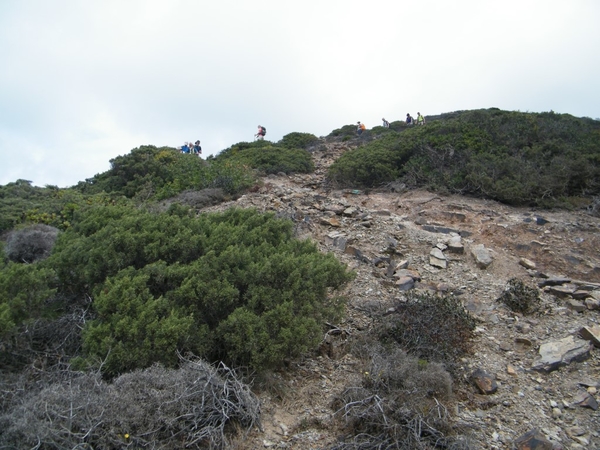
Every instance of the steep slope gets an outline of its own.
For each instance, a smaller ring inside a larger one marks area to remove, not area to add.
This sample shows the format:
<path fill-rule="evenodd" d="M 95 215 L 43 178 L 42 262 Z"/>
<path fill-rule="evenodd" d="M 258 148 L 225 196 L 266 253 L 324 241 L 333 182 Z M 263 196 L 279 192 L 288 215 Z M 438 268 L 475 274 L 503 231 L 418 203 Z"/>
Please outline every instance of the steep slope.
<path fill-rule="evenodd" d="M 352 353 L 350 342 L 370 332 L 379 317 L 387 313 L 396 301 L 401 301 L 408 287 L 458 295 L 467 310 L 479 319 L 473 355 L 460 361 L 460 375 L 455 381 L 454 421 L 471 430 L 474 448 L 510 448 L 515 439 L 536 428 L 551 442 L 564 448 L 600 448 L 600 418 L 593 408 L 600 382 L 600 351 L 596 348 L 555 371 L 532 370 L 540 345 L 573 336 L 589 350 L 589 342 L 576 337 L 582 328 L 598 326 L 600 291 L 600 220 L 583 212 L 543 211 L 509 207 L 492 201 L 456 196 L 442 196 L 424 191 L 411 191 L 401 188 L 370 192 L 337 189 L 325 180 L 327 166 L 356 143 L 352 142 L 324 142 L 311 150 L 316 169 L 312 175 L 266 176 L 260 189 L 233 201 L 201 210 L 214 211 L 236 206 L 274 212 L 295 221 L 297 235 L 315 241 L 324 252 L 331 252 L 357 272 L 357 279 L 347 288 L 348 306 L 344 322 L 334 325 L 340 334 L 325 336 L 320 355 L 290 363 L 287 371 L 274 374 L 261 393 L 263 408 L 263 428 L 235 445 L 239 448 L 261 448 L 320 449 L 333 447 L 343 432 L 343 421 L 335 415 L 334 401 L 345 387 L 359 385 L 364 373 L 364 362 Z M 564 278 L 541 290 L 542 314 L 526 316 L 513 312 L 497 300 L 506 289 L 508 280 L 516 277 L 531 286 L 559 276 Z M 390 246 L 394 249 L 396 263 L 403 261 L 420 274 L 420 281 L 406 286 L 390 275 L 388 259 Z M 499 388 L 493 395 L 481 395 L 470 377 L 477 368 L 493 376 Z M 493 261 L 486 267 L 470 253 L 480 244 Z"/>

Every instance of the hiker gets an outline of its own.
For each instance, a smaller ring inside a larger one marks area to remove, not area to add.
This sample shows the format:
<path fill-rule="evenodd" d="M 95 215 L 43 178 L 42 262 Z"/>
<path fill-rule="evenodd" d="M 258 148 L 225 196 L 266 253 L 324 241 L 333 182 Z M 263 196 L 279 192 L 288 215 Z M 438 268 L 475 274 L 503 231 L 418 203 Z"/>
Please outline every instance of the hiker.
<path fill-rule="evenodd" d="M 414 120 L 410 114 L 408 113 L 407 112 L 406 119 L 406 124 L 409 125 L 409 126 L 414 124 Z"/>
<path fill-rule="evenodd" d="M 200 141 L 198 140 L 194 143 L 193 148 L 193 153 L 198 155 L 199 157 L 202 152 L 202 149 L 200 145 Z"/>
<path fill-rule="evenodd" d="M 265 135 L 266 135 L 266 128 L 260 125 L 258 125 L 258 131 L 256 135 L 255 134 L 255 138 L 259 140 L 263 140 Z"/>
<path fill-rule="evenodd" d="M 420 112 L 417 112 L 418 116 L 416 122 L 417 120 L 417 125 L 423 125 L 425 124 L 425 120 L 423 116 L 422 116 Z"/>
<path fill-rule="evenodd" d="M 359 137 L 366 128 L 366 126 L 362 123 L 359 120 L 357 123 L 357 135 L 358 133 Z"/>
<path fill-rule="evenodd" d="M 383 127 L 388 128 L 390 127 L 390 123 L 384 118 L 382 118 L 383 123 Z"/>
<path fill-rule="evenodd" d="M 186 154 L 190 153 L 190 147 L 189 147 L 187 142 L 185 142 L 181 148 L 181 153 L 185 153 Z"/>

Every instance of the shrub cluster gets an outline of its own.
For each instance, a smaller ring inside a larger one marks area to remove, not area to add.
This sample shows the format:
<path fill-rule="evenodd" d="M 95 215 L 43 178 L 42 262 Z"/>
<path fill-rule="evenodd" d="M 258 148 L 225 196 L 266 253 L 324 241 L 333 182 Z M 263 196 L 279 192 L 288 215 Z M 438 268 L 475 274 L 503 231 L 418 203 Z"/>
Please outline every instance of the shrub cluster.
<path fill-rule="evenodd" d="M 508 282 L 506 288 L 497 300 L 498 301 L 508 306 L 511 311 L 527 315 L 539 312 L 541 305 L 541 301 L 538 289 L 528 286 L 521 280 L 516 278 L 515 278 L 511 278 Z"/>
<path fill-rule="evenodd" d="M 78 215 L 75 225 L 61 235 L 51 258 L 44 261 L 56 270 L 59 292 L 92 296 L 96 319 L 87 322 L 83 334 L 86 358 L 77 360 L 78 368 L 102 359 L 105 373 L 113 375 L 129 370 L 146 367 L 157 361 L 169 366 L 177 363 L 176 351 L 189 351 L 212 360 L 222 360 L 237 365 L 248 365 L 258 370 L 280 365 L 284 358 L 296 356 L 316 346 L 320 340 L 323 323 L 340 316 L 342 303 L 334 292 L 353 277 L 333 256 L 321 254 L 312 242 L 294 239 L 292 222 L 250 210 L 232 209 L 220 214 L 204 214 L 194 218 L 185 207 L 173 205 L 167 213 L 157 214 L 121 207 L 90 209 Z"/>
<path fill-rule="evenodd" d="M 390 315 L 381 330 L 380 337 L 383 341 L 392 341 L 397 343 L 410 354 L 425 360 L 440 362 L 446 365 L 448 370 L 454 371 L 461 357 L 471 351 L 471 340 L 476 321 L 464 308 L 460 300 L 451 295 L 438 296 L 423 292 L 418 293 L 411 291 L 407 295 L 406 302 L 398 302 L 395 306 L 395 313 Z"/>
<path fill-rule="evenodd" d="M 185 360 L 179 369 L 169 369 L 156 365 L 146 369 L 119 376 L 110 383 L 103 381 L 97 373 L 78 373 L 67 370 L 53 374 L 51 380 L 44 380 L 42 389 L 28 381 L 1 386 L 16 393 L 11 399 L 3 404 L 0 413 L 0 448 L 15 448 L 74 449 L 79 448 L 151 448 L 155 449 L 196 448 L 220 449 L 228 448 L 229 440 L 237 429 L 247 432 L 260 422 L 260 402 L 245 384 L 225 365 L 213 366 L 201 360 Z"/>
<path fill-rule="evenodd" d="M 566 114 L 506 112 L 494 109 L 450 113 L 429 121 L 427 126 L 395 131 L 391 129 L 376 139 L 353 151 L 347 152 L 330 167 L 329 176 L 339 183 L 355 186 L 375 187 L 398 179 L 411 186 L 423 186 L 435 189 L 486 197 L 510 204 L 532 204 L 544 206 L 574 204 L 573 197 L 591 197 L 600 193 L 600 122 L 589 119 L 579 119 Z M 343 134 L 341 130 L 336 130 L 336 136 Z"/>
<path fill-rule="evenodd" d="M 467 438 L 461 434 L 461 430 L 455 428 L 444 404 L 451 399 L 452 389 L 451 375 L 439 364 L 427 362 L 407 354 L 396 345 L 368 344 L 367 353 L 369 357 L 360 385 L 348 387 L 335 399 L 336 417 L 343 421 L 349 436 L 332 448 L 336 450 L 352 450 L 378 448 L 411 449 L 427 449 L 435 447 L 469 449 Z"/>

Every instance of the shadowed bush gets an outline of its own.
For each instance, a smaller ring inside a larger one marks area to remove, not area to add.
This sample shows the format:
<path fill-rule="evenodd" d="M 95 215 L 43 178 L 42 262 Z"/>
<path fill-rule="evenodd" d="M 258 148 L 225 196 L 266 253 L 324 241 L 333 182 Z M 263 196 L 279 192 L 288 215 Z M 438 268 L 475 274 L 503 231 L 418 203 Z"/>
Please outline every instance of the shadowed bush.
<path fill-rule="evenodd" d="M 10 260 L 15 262 L 30 263 L 49 257 L 59 232 L 57 228 L 42 224 L 36 224 L 21 229 L 12 231 L 8 236 L 5 248 L 5 252 Z"/>
<path fill-rule="evenodd" d="M 535 313 L 540 311 L 541 305 L 541 301 L 538 289 L 526 285 L 523 281 L 516 278 L 511 278 L 508 282 L 505 290 L 497 300 L 509 307 L 510 310 L 516 312 L 526 315 Z"/>

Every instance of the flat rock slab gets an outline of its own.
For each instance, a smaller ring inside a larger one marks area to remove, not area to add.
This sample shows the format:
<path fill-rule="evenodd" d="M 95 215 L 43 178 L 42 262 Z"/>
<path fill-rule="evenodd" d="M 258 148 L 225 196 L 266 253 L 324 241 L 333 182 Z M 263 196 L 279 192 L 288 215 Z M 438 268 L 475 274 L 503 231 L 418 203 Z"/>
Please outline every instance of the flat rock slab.
<path fill-rule="evenodd" d="M 600 348 L 600 326 L 585 326 L 580 329 L 579 334 L 584 340 L 592 342 L 595 346 Z"/>
<path fill-rule="evenodd" d="M 547 439 L 539 430 L 535 429 L 524 434 L 515 440 L 514 444 L 514 448 L 518 450 L 552 450 L 555 448 L 552 442 Z"/>
<path fill-rule="evenodd" d="M 581 361 L 587 359 L 590 355 L 591 350 L 593 346 L 592 342 L 577 339 L 571 335 L 560 340 L 542 344 L 540 347 L 538 356 L 532 365 L 532 369 L 536 370 L 549 372 L 557 369 L 562 366 L 567 365 L 574 361 Z"/>

